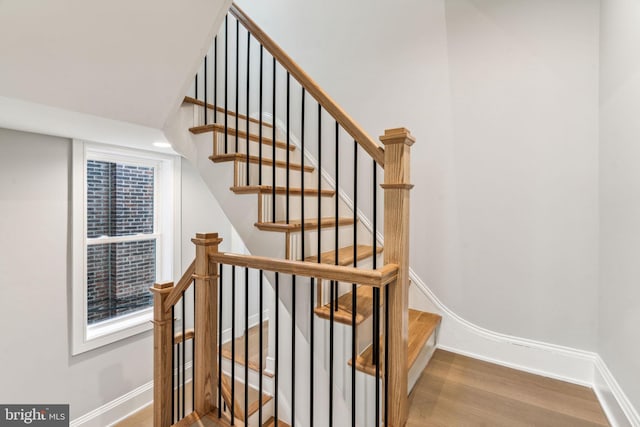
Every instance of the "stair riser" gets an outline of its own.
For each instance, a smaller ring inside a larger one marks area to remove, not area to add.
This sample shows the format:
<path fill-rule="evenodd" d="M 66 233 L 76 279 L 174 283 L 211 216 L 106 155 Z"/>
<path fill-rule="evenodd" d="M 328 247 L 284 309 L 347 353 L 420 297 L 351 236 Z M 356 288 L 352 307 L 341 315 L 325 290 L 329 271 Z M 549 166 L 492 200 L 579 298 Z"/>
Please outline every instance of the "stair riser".
<path fill-rule="evenodd" d="M 259 205 L 262 209 L 258 212 L 262 221 L 271 221 L 273 217 L 272 206 L 271 202 L 274 198 L 269 194 L 262 194 Z M 304 201 L 305 218 L 317 218 L 318 214 L 318 199 L 317 195 L 305 195 Z M 289 195 L 289 219 L 300 219 L 302 211 L 301 195 Z M 333 198 L 325 197 L 321 197 L 320 203 L 321 209 L 321 217 L 335 217 L 335 212 L 334 207 L 335 203 Z M 286 217 L 286 208 L 287 206 L 285 194 L 276 194 L 276 220 L 284 220 Z"/>
<path fill-rule="evenodd" d="M 274 389 L 274 378 L 263 374 L 263 392 L 273 395 Z M 252 369 L 248 369 L 249 384 L 252 388 L 259 389 L 259 373 Z M 235 367 L 235 378 L 244 383 L 245 375 L 244 377 L 245 368 L 243 364 L 236 362 Z M 231 371 L 232 363 L 230 359 L 223 358 L 222 368 L 224 373 L 231 376 Z"/>
<path fill-rule="evenodd" d="M 260 180 L 260 164 L 249 163 L 249 185 L 272 185 L 273 177 L 273 166 L 262 164 L 262 179 Z M 304 184 L 306 189 L 312 189 L 317 187 L 317 180 L 314 173 L 310 172 L 303 173 L 299 170 L 291 170 L 289 173 L 289 182 L 290 188 L 301 188 L 302 184 L 302 180 L 304 177 Z M 237 177 L 236 182 L 240 185 L 247 185 L 246 176 L 246 172 L 247 166 L 246 162 L 236 162 Z M 285 168 L 279 167 L 275 167 L 276 177 L 276 186 L 286 186 L 287 178 L 287 173 Z"/>
<path fill-rule="evenodd" d="M 224 131 L 207 132 L 208 135 L 212 135 L 213 145 L 213 154 L 241 153 L 246 155 L 247 147 L 246 139 L 238 135 L 237 142 L 238 149 L 236 151 L 236 136 L 230 133 L 227 136 L 226 152 L 225 149 L 225 136 Z M 260 156 L 260 143 L 252 139 L 249 143 L 249 154 L 253 156 Z M 264 142 L 262 145 L 262 157 L 268 159 L 273 159 L 273 146 Z M 276 160 L 286 162 L 286 156 L 287 150 L 277 144 L 276 149 Z M 289 161 L 293 163 L 301 163 L 299 150 L 289 150 Z"/>
<path fill-rule="evenodd" d="M 317 256 L 318 238 L 317 228 L 310 230 L 305 230 L 304 257 L 313 256 Z M 331 250 L 336 247 L 334 228 L 323 228 L 320 234 L 321 252 Z M 303 259 L 301 233 L 292 233 L 289 240 L 291 259 Z M 353 229 L 354 225 L 345 225 L 339 227 L 338 240 L 338 247 L 348 246 L 353 244 Z M 370 239 L 370 233 L 366 233 L 363 224 L 359 223 L 355 226 L 358 228 L 358 243 L 365 244 L 371 244 Z M 377 266 L 382 266 L 382 259 L 380 254 Z M 361 260 L 357 266 L 363 265 Z"/>
<path fill-rule="evenodd" d="M 204 106 L 193 105 L 193 126 L 201 126 L 205 124 L 204 115 Z M 212 108 L 208 108 L 207 124 L 216 123 L 224 124 L 224 120 L 225 116 L 224 112 L 217 111 L 214 122 L 214 113 Z M 249 123 L 249 127 L 250 133 L 258 134 L 260 127 L 259 123 L 256 123 L 250 120 Z M 229 114 L 227 123 L 229 127 L 236 127 L 236 119 L 235 115 Z M 238 116 L 238 128 L 245 131 L 247 122 L 244 118 Z M 270 137 L 272 136 L 272 128 L 263 124 L 263 135 Z"/>

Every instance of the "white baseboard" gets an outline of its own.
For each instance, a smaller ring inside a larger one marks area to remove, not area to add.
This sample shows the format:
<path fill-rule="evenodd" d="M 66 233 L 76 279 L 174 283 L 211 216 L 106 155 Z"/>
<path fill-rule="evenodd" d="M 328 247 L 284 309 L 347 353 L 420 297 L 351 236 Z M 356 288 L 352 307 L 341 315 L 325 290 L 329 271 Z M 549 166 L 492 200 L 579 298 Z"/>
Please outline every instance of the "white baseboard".
<path fill-rule="evenodd" d="M 640 416 L 627 397 L 600 356 L 598 356 L 595 361 L 594 381 L 593 388 L 612 426 L 617 427 L 640 427 Z"/>
<path fill-rule="evenodd" d="M 141 409 L 151 403 L 153 399 L 153 381 L 151 381 L 114 400 L 86 414 L 70 422 L 70 427 L 103 427 L 114 423 Z"/>
<path fill-rule="evenodd" d="M 153 402 L 153 381 L 150 381 L 137 388 L 75 419 L 70 422 L 70 427 L 99 427 L 110 426 L 139 411 Z M 191 383 L 192 367 L 192 362 L 190 361 L 185 364 L 186 372 L 186 377 L 185 384 Z"/>
<path fill-rule="evenodd" d="M 410 301 L 416 308 L 437 312 L 443 316 L 437 347 L 446 350 L 478 359 L 531 373 L 593 388 L 612 426 L 617 427 L 640 427 L 640 418 L 637 411 L 626 396 L 605 364 L 597 353 L 507 335 L 485 329 L 463 319 L 447 308 L 411 269 L 410 278 L 417 290 L 429 301 Z"/>

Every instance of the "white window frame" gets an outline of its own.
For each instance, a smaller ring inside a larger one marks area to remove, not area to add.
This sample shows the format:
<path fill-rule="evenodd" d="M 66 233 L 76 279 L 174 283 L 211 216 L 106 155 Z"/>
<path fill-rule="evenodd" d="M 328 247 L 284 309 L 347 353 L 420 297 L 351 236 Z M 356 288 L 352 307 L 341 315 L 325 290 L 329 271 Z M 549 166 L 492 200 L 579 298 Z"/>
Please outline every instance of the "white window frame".
<path fill-rule="evenodd" d="M 76 355 L 126 338 L 152 329 L 153 307 L 140 310 L 90 325 L 87 321 L 88 310 L 87 295 L 87 249 L 89 245 L 134 241 L 145 239 L 156 239 L 156 283 L 173 279 L 174 271 L 179 271 L 180 253 L 179 239 L 180 225 L 180 157 L 149 151 L 145 151 L 74 140 L 72 147 L 72 268 L 73 272 L 72 285 L 72 355 Z M 88 160 L 93 160 L 154 167 L 154 233 L 112 237 L 87 238 L 87 223 L 86 219 L 87 197 L 86 166 Z"/>

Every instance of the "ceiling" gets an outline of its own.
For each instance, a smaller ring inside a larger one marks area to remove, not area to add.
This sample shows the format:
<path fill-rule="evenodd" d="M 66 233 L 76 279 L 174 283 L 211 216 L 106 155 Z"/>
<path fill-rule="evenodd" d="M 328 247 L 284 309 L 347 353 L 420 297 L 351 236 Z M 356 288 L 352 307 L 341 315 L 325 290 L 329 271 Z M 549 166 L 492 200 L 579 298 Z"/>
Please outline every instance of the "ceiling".
<path fill-rule="evenodd" d="M 113 120 L 123 121 L 161 130 L 167 118 L 178 106 L 202 57 L 230 2 L 226 0 L 192 0 L 188 1 L 150 0 L 112 0 L 108 1 L 86 0 L 0 0 L 0 97 L 15 99 Z"/>

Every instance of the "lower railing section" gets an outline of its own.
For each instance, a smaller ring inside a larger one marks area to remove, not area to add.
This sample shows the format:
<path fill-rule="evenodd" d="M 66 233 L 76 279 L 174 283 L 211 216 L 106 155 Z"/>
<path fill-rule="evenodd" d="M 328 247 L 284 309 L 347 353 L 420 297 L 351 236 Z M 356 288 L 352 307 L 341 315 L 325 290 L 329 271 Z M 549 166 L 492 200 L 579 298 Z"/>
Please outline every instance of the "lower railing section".
<path fill-rule="evenodd" d="M 390 407 L 398 398 L 406 399 L 406 390 L 393 390 L 387 386 L 397 371 L 388 369 L 387 336 L 391 333 L 388 314 L 395 309 L 387 301 L 388 290 L 397 285 L 398 265 L 391 264 L 372 270 L 218 252 L 218 234 L 199 234 L 193 240 L 196 245 L 196 259 L 176 287 L 171 283 L 156 284 L 153 289 L 155 297 L 154 344 L 155 356 L 154 427 L 168 427 L 189 416 L 207 416 L 226 425 L 263 426 L 270 422 L 274 425 L 333 426 L 396 425 L 389 419 Z M 380 312 L 374 326 L 375 335 L 381 344 L 374 347 L 378 354 L 365 356 L 358 346 L 357 299 L 353 300 L 353 314 L 350 324 L 337 323 L 332 308 L 328 322 L 314 317 L 316 287 L 323 282 L 345 285 L 371 287 L 378 303 L 370 310 Z M 348 393 L 341 394 L 333 382 L 347 380 L 338 377 L 342 371 L 352 382 Z M 192 382 L 189 388 L 187 377 L 190 349 L 192 353 Z M 250 324 L 250 307 L 258 307 L 259 317 Z M 348 343 L 335 339 L 338 328 L 345 331 Z M 371 369 L 371 360 L 375 365 L 375 377 L 355 373 Z M 268 321 L 262 317 L 267 306 L 273 308 Z M 343 347 L 347 350 L 339 353 L 335 347 Z"/>

